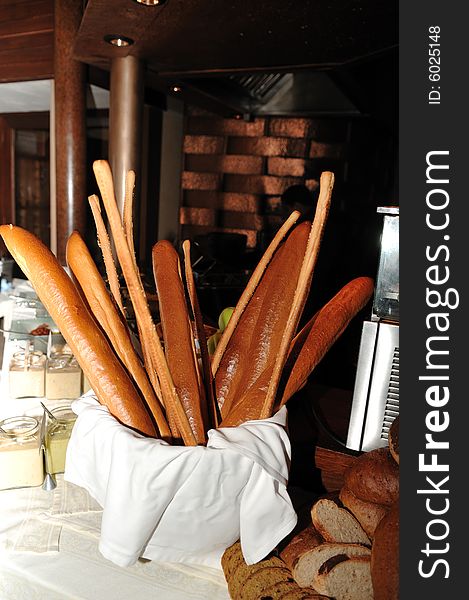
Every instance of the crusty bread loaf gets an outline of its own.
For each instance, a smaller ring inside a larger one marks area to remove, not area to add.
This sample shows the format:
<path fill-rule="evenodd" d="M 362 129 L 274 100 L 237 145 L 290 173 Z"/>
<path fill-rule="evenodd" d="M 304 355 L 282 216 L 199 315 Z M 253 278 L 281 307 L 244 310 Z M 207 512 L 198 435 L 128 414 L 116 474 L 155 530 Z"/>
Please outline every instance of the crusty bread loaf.
<path fill-rule="evenodd" d="M 206 440 L 205 429 L 208 419 L 204 388 L 201 383 L 193 340 L 191 325 L 185 295 L 184 287 L 181 279 L 179 257 L 174 247 L 169 241 L 161 240 L 154 245 L 152 251 L 153 270 L 159 302 L 159 309 L 164 341 L 164 349 L 170 373 L 178 395 L 183 406 L 193 433 L 198 444 L 203 444 Z M 169 411 L 170 423 L 172 415 Z"/>
<path fill-rule="evenodd" d="M 373 600 L 373 591 L 371 578 L 370 557 L 362 556 L 347 558 L 349 557 L 345 556 L 335 556 L 322 565 L 321 569 L 314 583 L 314 589 L 321 593 L 338 600 Z"/>
<path fill-rule="evenodd" d="M 320 535 L 327 541 L 331 542 L 354 543 L 370 545 L 370 540 L 358 521 L 352 513 L 340 505 L 339 501 L 331 498 L 321 498 L 314 503 L 311 510 L 312 523 Z"/>
<path fill-rule="evenodd" d="M 68 344 L 101 403 L 107 406 L 112 414 L 123 423 L 147 435 L 156 436 L 156 430 L 149 413 L 130 377 L 84 303 L 72 281 L 50 250 L 35 236 L 22 228 L 11 225 L 0 225 L 0 233 L 9 251 L 31 284 Z"/>
<path fill-rule="evenodd" d="M 118 310 L 116 304 L 112 299 L 87 247 L 80 234 L 75 230 L 69 237 L 66 247 L 66 257 L 68 265 L 76 279 L 78 288 L 82 293 L 92 313 L 108 338 L 113 348 L 122 362 L 128 370 L 154 418 L 159 430 L 160 436 L 168 440 L 172 437 L 162 408 L 151 385 L 146 372 L 133 346 L 128 327 Z"/>
<path fill-rule="evenodd" d="M 358 499 L 345 485 L 340 489 L 339 498 L 343 505 L 355 516 L 370 539 L 373 539 L 375 530 L 378 524 L 388 511 L 389 507 L 384 505 L 372 502 L 368 502 Z"/>
<path fill-rule="evenodd" d="M 398 600 L 399 596 L 399 502 L 396 502 L 389 511 L 383 518 L 376 529 L 371 554 L 371 574 L 374 593 L 374 600 Z"/>
<path fill-rule="evenodd" d="M 358 277 L 348 283 L 312 318 L 312 322 L 305 325 L 305 332 L 298 333 L 298 340 L 302 343 L 293 343 L 285 370 L 284 377 L 288 377 L 281 402 L 283 404 L 297 392 L 306 382 L 311 373 L 346 328 L 352 319 L 367 303 L 373 294 L 374 284 L 373 279 L 366 277 Z"/>
<path fill-rule="evenodd" d="M 243 312 L 226 348 L 215 376 L 216 395 L 221 408 L 223 420 L 222 425 L 234 425 L 231 421 L 225 421 L 230 411 L 238 404 L 246 405 L 250 410 L 253 405 L 260 411 L 263 403 L 252 402 L 251 397 L 259 387 L 258 382 L 259 378 L 269 381 L 280 345 L 292 303 L 312 224 L 306 221 L 291 231 L 287 238 L 277 250 L 249 302 Z"/>
<path fill-rule="evenodd" d="M 399 414 L 394 420 L 389 430 L 388 439 L 388 446 L 391 454 L 395 461 L 399 464 Z"/>
<path fill-rule="evenodd" d="M 398 499 L 399 493 L 399 468 L 387 447 L 382 447 L 366 452 L 357 457 L 344 473 L 344 485 L 358 498 L 365 501 L 390 506 Z"/>

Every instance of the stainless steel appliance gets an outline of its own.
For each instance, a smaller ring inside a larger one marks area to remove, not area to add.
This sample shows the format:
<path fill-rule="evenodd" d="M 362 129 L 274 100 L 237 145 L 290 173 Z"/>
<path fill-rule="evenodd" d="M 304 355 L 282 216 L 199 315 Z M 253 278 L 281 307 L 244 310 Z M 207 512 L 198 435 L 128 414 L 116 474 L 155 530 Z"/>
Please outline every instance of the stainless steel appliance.
<path fill-rule="evenodd" d="M 383 226 L 381 240 L 380 256 L 371 317 L 363 325 L 347 440 L 346 444 L 348 448 L 361 451 L 367 451 L 387 445 L 389 428 L 399 412 L 399 207 L 379 207 L 377 212 L 383 214 Z"/>

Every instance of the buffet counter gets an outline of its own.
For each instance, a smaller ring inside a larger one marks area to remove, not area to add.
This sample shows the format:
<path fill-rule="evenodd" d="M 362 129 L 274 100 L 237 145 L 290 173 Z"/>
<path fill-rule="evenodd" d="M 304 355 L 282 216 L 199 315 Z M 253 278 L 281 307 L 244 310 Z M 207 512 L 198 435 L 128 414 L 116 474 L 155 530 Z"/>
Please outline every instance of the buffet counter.
<path fill-rule="evenodd" d="M 97 549 L 102 510 L 83 489 L 63 481 L 63 475 L 57 475 L 57 488 L 53 492 L 44 491 L 41 487 L 0 491 L 0 597 L 4 600 L 59 600 L 70 599 L 91 600 L 98 599 L 127 600 L 134 597 L 161 598 L 165 600 L 228 600 L 229 596 L 223 571 L 204 567 L 139 560 L 133 567 L 122 568 L 103 558 Z"/>

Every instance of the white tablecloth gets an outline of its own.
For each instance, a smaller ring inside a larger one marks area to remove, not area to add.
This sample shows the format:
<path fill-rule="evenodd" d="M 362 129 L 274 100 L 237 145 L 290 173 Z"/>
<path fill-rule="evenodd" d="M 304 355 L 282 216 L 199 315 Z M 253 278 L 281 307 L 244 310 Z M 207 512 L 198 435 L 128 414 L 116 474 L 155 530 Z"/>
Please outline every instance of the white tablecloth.
<path fill-rule="evenodd" d="M 134 566 L 122 568 L 103 558 L 98 549 L 98 537 L 101 514 L 100 507 L 80 488 L 77 495 L 70 493 L 74 486 L 64 483 L 62 476 L 57 476 L 58 487 L 52 492 L 46 492 L 40 488 L 0 491 L 0 600 L 7 600 L 108 600 L 133 600 L 137 598 L 154 598 L 160 600 L 228 600 L 229 596 L 224 576 L 221 570 L 189 565 L 139 560 Z M 65 499 L 66 486 L 71 486 Z"/>

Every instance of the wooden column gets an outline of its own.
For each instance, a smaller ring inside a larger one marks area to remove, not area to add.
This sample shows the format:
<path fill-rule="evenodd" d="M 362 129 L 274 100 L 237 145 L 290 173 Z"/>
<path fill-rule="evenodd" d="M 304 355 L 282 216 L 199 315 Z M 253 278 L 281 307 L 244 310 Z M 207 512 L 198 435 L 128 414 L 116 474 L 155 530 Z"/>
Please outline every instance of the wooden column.
<path fill-rule="evenodd" d="M 65 250 L 67 239 L 75 228 L 83 234 L 86 226 L 86 212 L 87 208 L 86 183 L 86 73 L 84 64 L 74 60 L 72 51 L 75 38 L 81 21 L 83 3 L 79 0 L 55 0 L 54 76 L 55 80 L 55 128 L 56 194 L 57 256 L 61 263 L 65 265 Z"/>
<path fill-rule="evenodd" d="M 144 92 L 144 69 L 142 61 L 133 56 L 129 56 L 114 58 L 111 63 L 109 127 L 109 159 L 114 181 L 117 203 L 122 213 L 125 191 L 125 178 L 127 171 L 134 170 L 136 174 L 135 207 L 135 215 L 138 215 L 139 195 L 138 191 L 141 185 L 142 126 L 143 118 Z M 134 219 L 135 225 L 138 226 L 138 220 Z M 138 234 L 136 230 L 136 240 Z"/>

